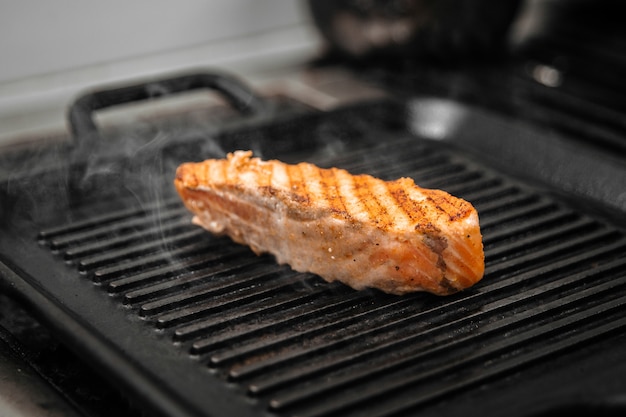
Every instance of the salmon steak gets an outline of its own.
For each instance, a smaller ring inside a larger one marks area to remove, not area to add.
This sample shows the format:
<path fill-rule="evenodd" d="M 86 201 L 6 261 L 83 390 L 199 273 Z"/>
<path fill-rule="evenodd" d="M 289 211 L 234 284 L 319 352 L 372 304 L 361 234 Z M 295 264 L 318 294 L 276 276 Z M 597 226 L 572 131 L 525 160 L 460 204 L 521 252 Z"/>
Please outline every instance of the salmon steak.
<path fill-rule="evenodd" d="M 217 235 L 227 235 L 236 242 L 247 245 L 257 254 L 271 253 L 280 264 L 288 264 L 296 271 L 313 273 L 330 282 L 338 280 L 357 290 L 372 288 L 399 295 L 417 291 L 425 291 L 439 295 L 448 295 L 470 287 L 481 279 L 484 273 L 484 253 L 477 211 L 469 202 L 452 196 L 444 191 L 419 188 L 410 177 L 387 182 L 368 175 L 354 175 L 340 168 L 325 169 L 309 163 L 288 164 L 275 160 L 264 161 L 253 156 L 251 151 L 237 151 L 222 159 L 211 159 L 196 163 L 184 163 L 178 167 L 174 184 L 184 204 L 194 215 L 194 223 Z"/>

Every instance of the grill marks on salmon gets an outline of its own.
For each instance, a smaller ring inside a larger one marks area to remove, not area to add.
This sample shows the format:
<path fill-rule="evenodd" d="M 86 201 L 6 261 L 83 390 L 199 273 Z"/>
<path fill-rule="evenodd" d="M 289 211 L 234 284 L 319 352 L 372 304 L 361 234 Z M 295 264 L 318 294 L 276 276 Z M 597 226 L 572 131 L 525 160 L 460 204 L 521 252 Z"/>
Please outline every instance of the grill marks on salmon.
<path fill-rule="evenodd" d="M 176 172 L 175 185 L 185 205 L 195 214 L 194 222 L 215 234 L 226 234 L 236 242 L 248 245 L 257 254 L 272 253 L 279 263 L 288 263 L 295 271 L 316 273 L 327 281 L 338 280 L 358 290 L 371 287 L 396 295 L 421 290 L 444 296 L 466 288 L 481 280 L 484 272 L 484 255 L 477 211 L 470 203 L 441 191 L 420 188 L 409 178 L 385 181 L 366 175 L 355 175 L 338 168 L 323 169 L 308 163 L 289 165 L 276 160 L 264 161 L 252 157 L 252 152 L 237 151 L 222 159 L 213 159 L 198 163 L 183 163 Z"/>

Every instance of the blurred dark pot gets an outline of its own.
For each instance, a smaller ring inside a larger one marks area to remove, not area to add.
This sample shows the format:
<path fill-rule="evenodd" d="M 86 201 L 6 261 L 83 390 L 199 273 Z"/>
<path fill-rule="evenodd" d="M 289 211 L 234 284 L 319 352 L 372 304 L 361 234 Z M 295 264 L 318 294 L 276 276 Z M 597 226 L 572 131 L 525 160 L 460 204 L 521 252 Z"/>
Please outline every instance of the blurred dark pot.
<path fill-rule="evenodd" d="M 314 0 L 309 0 L 310 9 L 315 23 L 334 51 L 353 58 L 384 57 L 413 57 L 426 56 L 446 60 L 452 60 L 480 55 L 485 56 L 498 53 L 505 44 L 507 33 L 519 7 L 520 0 Z"/>

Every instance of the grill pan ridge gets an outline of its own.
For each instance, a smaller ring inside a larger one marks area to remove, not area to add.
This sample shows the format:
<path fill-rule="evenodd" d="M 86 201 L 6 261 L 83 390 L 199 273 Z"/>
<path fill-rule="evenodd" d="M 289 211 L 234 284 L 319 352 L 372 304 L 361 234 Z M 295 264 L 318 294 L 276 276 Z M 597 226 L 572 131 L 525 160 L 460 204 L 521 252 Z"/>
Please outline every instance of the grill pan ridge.
<path fill-rule="evenodd" d="M 413 177 L 421 186 L 446 189 L 473 202 L 480 213 L 486 251 L 486 278 L 476 288 L 444 300 L 422 295 L 395 297 L 371 291 L 355 292 L 339 284 L 328 284 L 313 275 L 295 273 L 224 239 L 211 237 L 190 224 L 189 216 L 172 202 L 160 214 L 170 227 L 154 229 L 151 211 L 122 212 L 40 231 L 39 239 L 78 270 L 84 279 L 90 279 L 156 329 L 165 332 L 177 348 L 187 351 L 192 360 L 212 369 L 225 380 L 240 385 L 251 397 L 258 398 L 274 412 L 304 416 L 343 415 L 395 415 L 415 410 L 429 402 L 511 372 L 621 328 L 626 324 L 623 314 L 626 298 L 623 254 L 626 249 L 626 240 L 621 233 L 552 201 L 470 167 L 452 156 L 419 143 L 402 146 L 410 157 L 395 162 L 394 167 L 363 163 L 351 155 L 326 162 L 349 170 L 393 178 L 401 174 Z M 148 243 L 134 244 L 137 233 Z M 120 248 L 102 253 L 102 248 Z"/>
<path fill-rule="evenodd" d="M 440 188 L 472 202 L 479 212 L 486 254 L 486 276 L 476 287 L 444 299 L 424 293 L 398 297 L 371 290 L 356 292 L 339 283 L 327 283 L 315 275 L 295 273 L 269 256 L 259 256 L 225 238 L 214 237 L 190 224 L 191 217 L 170 188 L 156 200 L 136 206 L 132 200 L 109 212 L 92 214 L 87 208 L 70 221 L 42 226 L 31 240 L 39 245 L 32 251 L 51 255 L 46 262 L 59 268 L 60 281 L 76 287 L 76 293 L 111 315 L 87 326 L 97 333 L 98 326 L 109 327 L 113 318 L 123 317 L 125 329 L 136 329 L 136 338 L 154 343 L 155 352 L 133 353 L 132 357 L 150 356 L 150 364 L 132 365 L 150 369 L 150 379 L 161 374 L 160 389 L 185 404 L 185 384 L 206 397 L 180 409 L 152 403 L 154 411 L 174 415 L 223 414 L 226 401 L 238 401 L 229 413 L 268 415 L 330 416 L 454 415 L 444 407 L 467 392 L 478 392 L 484 384 L 505 381 L 562 355 L 592 348 L 601 340 L 622 336 L 626 327 L 626 236 L 610 223 L 581 212 L 555 197 L 484 167 L 452 148 L 398 132 L 374 142 L 336 152 L 306 153 L 308 159 L 322 166 L 337 166 L 355 173 L 368 173 L 388 180 L 407 175 L 426 188 Z M 286 150 L 276 155 L 297 161 L 302 155 Z M 521 409 L 510 409 L 509 415 L 524 415 Z M 139 391 L 145 402 L 154 397 Z M 133 338 L 120 330 L 119 337 Z"/>

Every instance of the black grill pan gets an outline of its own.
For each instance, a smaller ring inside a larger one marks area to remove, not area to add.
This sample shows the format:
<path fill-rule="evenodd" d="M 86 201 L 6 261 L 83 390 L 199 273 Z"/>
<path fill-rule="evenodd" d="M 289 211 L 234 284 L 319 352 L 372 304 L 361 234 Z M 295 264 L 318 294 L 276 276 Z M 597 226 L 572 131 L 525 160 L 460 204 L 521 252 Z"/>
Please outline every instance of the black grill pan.
<path fill-rule="evenodd" d="M 473 414 L 522 416 L 575 405 L 591 410 L 621 409 L 619 393 L 625 393 L 626 323 L 626 239 L 614 207 L 605 212 L 593 201 L 553 190 L 554 184 L 520 180 L 484 164 L 495 156 L 480 158 L 467 152 L 472 143 L 454 143 L 468 133 L 461 128 L 445 136 L 428 137 L 428 130 L 419 129 L 414 105 L 383 102 L 274 122 L 263 121 L 217 133 L 174 137 L 158 146 L 141 145 L 131 156 L 113 153 L 78 169 L 61 161 L 31 172 L 13 172 L 2 188 L 1 273 L 5 287 L 25 300 L 72 348 L 152 414 L 190 416 L 327 416 L 458 415 Z M 302 160 L 390 179 L 408 175 L 423 187 L 442 188 L 475 204 L 480 216 L 486 255 L 486 276 L 477 286 L 446 298 L 423 294 L 392 296 L 373 290 L 357 292 L 339 283 L 330 284 L 313 275 L 297 273 L 224 238 L 216 238 L 194 227 L 172 188 L 173 171 L 180 162 L 218 156 L 238 148 L 253 149 L 262 156 L 294 162 Z M 498 134 L 496 126 L 482 123 L 483 135 Z M 420 111 L 437 110 L 431 101 L 422 101 Z M 95 172 L 87 182 L 69 178 Z M 513 131 L 521 129 L 492 116 Z M 124 137 L 109 139 L 114 149 Z M 51 149 L 45 152 L 61 154 L 65 150 Z"/>

